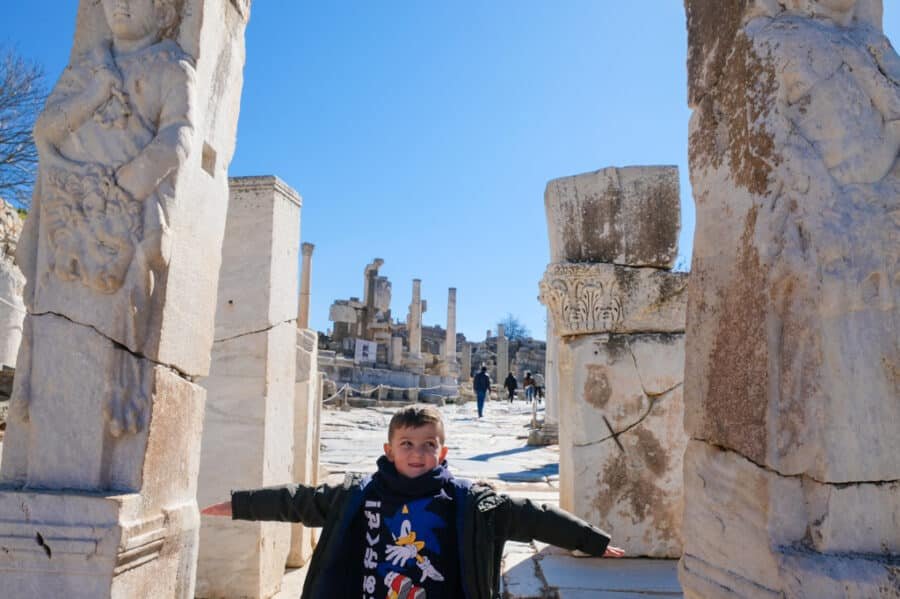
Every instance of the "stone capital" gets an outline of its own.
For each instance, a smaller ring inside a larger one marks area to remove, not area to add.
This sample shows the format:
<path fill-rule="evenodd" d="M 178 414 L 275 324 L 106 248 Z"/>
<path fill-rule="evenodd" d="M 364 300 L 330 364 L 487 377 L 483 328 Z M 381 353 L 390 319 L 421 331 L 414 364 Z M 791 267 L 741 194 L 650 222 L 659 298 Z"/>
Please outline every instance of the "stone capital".
<path fill-rule="evenodd" d="M 311 257 L 313 253 L 315 246 L 311 243 L 305 242 L 301 244 L 301 252 L 304 257 L 310 256 Z"/>
<path fill-rule="evenodd" d="M 549 265 L 541 282 L 539 300 L 547 307 L 557 334 L 563 337 L 588 334 L 650 332 L 683 332 L 685 327 L 686 289 L 687 275 L 651 268 L 638 268 L 598 263 L 555 263 Z"/>

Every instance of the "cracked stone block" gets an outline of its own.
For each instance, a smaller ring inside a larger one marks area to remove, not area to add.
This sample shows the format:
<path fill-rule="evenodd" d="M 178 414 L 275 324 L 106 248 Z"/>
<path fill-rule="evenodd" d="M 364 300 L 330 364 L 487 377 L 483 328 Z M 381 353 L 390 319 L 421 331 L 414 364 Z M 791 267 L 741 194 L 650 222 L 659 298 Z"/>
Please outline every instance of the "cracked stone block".
<path fill-rule="evenodd" d="M 275 176 L 230 179 L 231 190 L 219 283 L 216 340 L 213 346 L 210 376 L 201 381 L 209 396 L 204 423 L 198 501 L 205 506 L 226 500 L 231 490 L 291 483 L 294 479 L 296 458 L 305 460 L 311 449 L 305 439 L 295 456 L 295 432 L 298 352 L 302 366 L 310 367 L 309 352 L 298 351 L 298 343 L 307 345 L 307 335 L 299 335 L 296 326 L 296 293 L 298 280 L 300 197 Z M 291 545 L 292 527 L 270 523 L 240 522 L 202 515 L 196 597 L 269 597 L 278 591 Z M 305 372 L 307 396 L 312 376 Z M 308 412 L 314 408 L 309 404 L 301 407 Z"/>
<path fill-rule="evenodd" d="M 674 264 L 680 227 L 679 183 L 677 166 L 633 166 L 622 168 L 609 167 L 594 172 L 555 179 L 546 184 L 545 198 L 550 246 L 551 262 L 592 262 L 671 269 Z"/>
<path fill-rule="evenodd" d="M 684 458 L 685 492 L 684 526 L 693 533 L 685 536 L 682 581 L 690 596 L 719 597 L 761 596 L 783 597 L 856 597 L 895 596 L 900 593 L 897 576 L 900 566 L 893 557 L 900 548 L 900 531 L 896 525 L 900 518 L 900 482 L 841 485 L 822 483 L 800 476 L 786 477 L 762 468 L 736 453 L 713 447 L 700 441 L 690 441 Z M 742 559 L 724 563 L 722 555 L 740 555 Z"/>
<path fill-rule="evenodd" d="M 631 556 L 676 557 L 681 556 L 682 456 L 687 440 L 683 427 L 682 383 L 684 354 L 684 335 L 658 333 L 638 335 L 597 335 L 568 338 L 562 344 L 560 353 L 561 393 L 571 399 L 560 404 L 560 499 L 562 507 L 609 532 L 615 545 L 623 547 Z"/>
<path fill-rule="evenodd" d="M 687 505 L 684 536 L 690 543 L 681 576 L 688 596 L 746 596 L 730 582 L 778 596 L 899 596 L 900 580 L 888 567 L 898 561 L 896 481 L 900 481 L 900 374 L 900 278 L 900 161 L 900 58 L 883 32 L 881 0 L 774 2 L 688 0 L 686 4 L 689 37 L 690 163 L 697 218 L 686 332 L 685 425 L 692 438 L 746 457 L 745 479 L 719 478 L 730 453 L 713 453 L 703 467 L 687 464 Z M 750 537 L 730 532 L 750 521 L 764 526 Z M 804 557 L 787 559 L 784 549 L 792 542 Z M 854 570 L 850 563 L 871 563 L 873 552 L 882 563 Z M 691 513 L 693 500 L 707 507 Z M 750 487 L 746 476 L 763 486 Z"/>
<path fill-rule="evenodd" d="M 302 201 L 298 193 L 277 177 L 272 176 L 230 178 L 228 215 L 223 243 L 215 324 L 215 339 L 220 340 L 255 331 L 260 331 L 297 317 L 296 289 L 298 284 L 297 263 L 300 241 L 299 237 Z"/>

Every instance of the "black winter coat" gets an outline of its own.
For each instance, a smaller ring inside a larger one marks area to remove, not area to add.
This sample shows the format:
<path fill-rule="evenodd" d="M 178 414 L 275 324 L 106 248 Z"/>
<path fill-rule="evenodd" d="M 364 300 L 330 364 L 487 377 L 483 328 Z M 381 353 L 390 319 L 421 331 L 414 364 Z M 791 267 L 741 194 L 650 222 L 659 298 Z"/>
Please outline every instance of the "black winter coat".
<path fill-rule="evenodd" d="M 595 556 L 603 555 L 610 540 L 609 534 L 563 511 L 548 505 L 538 505 L 527 499 L 515 499 L 497 493 L 489 487 L 455 478 L 458 500 L 464 511 L 462 518 L 458 518 L 457 538 L 460 545 L 460 574 L 466 599 L 498 599 L 503 549 L 506 540 L 526 542 L 537 540 L 571 550 L 576 549 Z M 316 587 L 317 577 L 333 559 L 339 559 L 342 539 L 334 531 L 342 529 L 361 508 L 364 487 L 371 479 L 349 474 L 341 486 L 323 485 L 315 488 L 302 485 L 289 485 L 232 493 L 233 519 L 299 522 L 311 527 L 324 527 L 311 560 L 301 599 L 310 599 L 321 592 Z"/>

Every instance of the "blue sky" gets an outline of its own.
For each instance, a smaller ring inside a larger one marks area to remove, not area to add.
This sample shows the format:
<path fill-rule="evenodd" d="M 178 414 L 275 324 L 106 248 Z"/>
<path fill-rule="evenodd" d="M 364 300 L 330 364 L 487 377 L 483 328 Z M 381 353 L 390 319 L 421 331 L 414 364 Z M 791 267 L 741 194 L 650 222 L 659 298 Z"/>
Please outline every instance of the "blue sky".
<path fill-rule="evenodd" d="M 303 195 L 302 239 L 314 243 L 311 326 L 328 329 L 328 307 L 334 299 L 361 296 L 363 267 L 376 256 L 386 260 L 381 272 L 393 281 L 393 316 L 405 319 L 413 278 L 422 278 L 426 324 L 445 324 L 447 287 L 458 287 L 457 329 L 475 341 L 508 312 L 518 316 L 537 338 L 544 338 L 545 311 L 537 301 L 537 285 L 549 260 L 543 194 L 547 180 L 609 166 L 675 164 L 680 169 L 682 202 L 680 260 L 689 261 L 694 219 L 687 169 L 686 36 L 682 2 L 674 0 L 572 0 L 340 1 L 256 0 L 247 32 L 247 62 L 236 153 L 230 169 L 233 176 L 276 174 Z M 74 31 L 76 0 L 54 0 L 52 11 L 45 2 L 15 2 L 5 6 L 0 41 L 45 66 L 51 84 L 65 66 Z M 900 1 L 885 0 L 885 29 L 895 43 L 900 33 Z"/>

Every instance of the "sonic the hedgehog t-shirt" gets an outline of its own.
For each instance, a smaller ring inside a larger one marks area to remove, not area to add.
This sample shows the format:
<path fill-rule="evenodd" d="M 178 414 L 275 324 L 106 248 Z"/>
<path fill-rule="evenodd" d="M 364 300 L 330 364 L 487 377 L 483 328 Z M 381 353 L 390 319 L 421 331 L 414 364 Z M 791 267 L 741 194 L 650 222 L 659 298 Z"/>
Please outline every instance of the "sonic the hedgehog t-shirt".
<path fill-rule="evenodd" d="M 365 599 L 456 599 L 462 597 L 455 523 L 456 510 L 453 478 L 445 462 L 433 470 L 414 479 L 401 476 L 390 461 L 383 457 L 378 460 L 378 471 L 366 489 L 361 511 L 350 531 L 359 537 L 354 544 L 362 543 L 361 596 Z"/>

